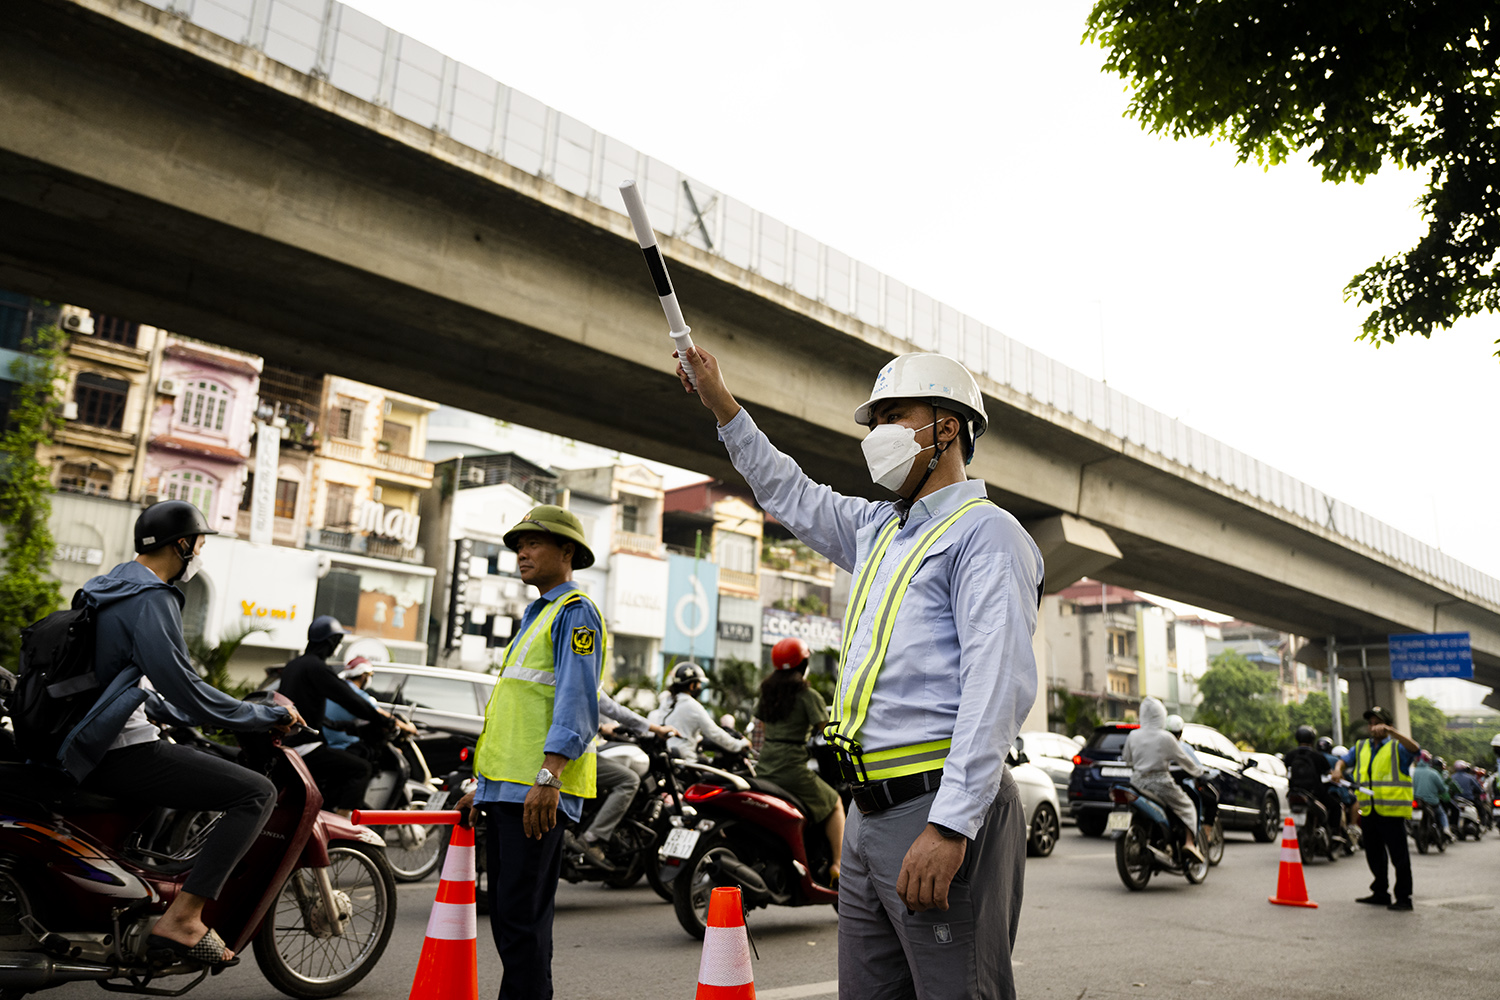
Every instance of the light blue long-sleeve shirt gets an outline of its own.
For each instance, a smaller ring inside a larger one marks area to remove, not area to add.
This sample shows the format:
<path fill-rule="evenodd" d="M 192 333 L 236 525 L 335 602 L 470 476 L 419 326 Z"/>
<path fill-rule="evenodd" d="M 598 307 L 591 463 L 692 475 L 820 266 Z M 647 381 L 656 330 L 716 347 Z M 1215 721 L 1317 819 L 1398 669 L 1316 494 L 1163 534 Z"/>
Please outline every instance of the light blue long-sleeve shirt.
<path fill-rule="evenodd" d="M 552 723 L 544 742 L 543 753 L 556 753 L 573 760 L 582 755 L 597 734 L 599 717 L 598 689 L 600 681 L 603 630 L 597 611 L 589 600 L 579 600 L 560 611 L 551 628 L 554 657 L 554 707 Z M 523 802 L 531 786 L 511 782 L 490 780 L 479 774 L 475 797 L 475 803 Z M 515 634 L 518 638 L 550 603 L 579 588 L 575 582 L 569 581 L 553 588 L 529 605 Z M 576 653 L 567 639 L 577 627 L 591 628 L 600 639 L 588 656 Z M 583 799 L 563 792 L 560 798 L 560 810 L 576 823 L 581 817 Z"/>
<path fill-rule="evenodd" d="M 362 722 L 349 711 L 331 699 L 325 699 L 325 725 L 322 730 L 324 741 L 328 746 L 337 749 L 346 749 L 359 741 L 359 735 L 354 732 L 331 727 L 330 723 L 340 726 Z M 380 707 L 375 698 L 358 686 L 351 683 L 348 685 L 362 698 L 374 707 Z"/>
<path fill-rule="evenodd" d="M 1032 646 L 1044 569 L 1036 544 L 1007 511 L 984 505 L 957 521 L 924 557 L 896 616 L 892 638 L 871 696 L 868 716 L 855 737 L 867 752 L 950 738 L 952 742 L 928 820 L 974 837 L 1001 784 L 1005 759 L 1036 697 L 1037 674 Z M 854 572 L 869 558 L 878 531 L 895 516 L 894 504 L 844 496 L 809 479 L 789 457 L 775 449 L 744 409 L 718 431 L 737 470 L 748 480 L 759 504 L 805 543 L 847 571 Z M 879 601 L 903 557 L 937 520 L 972 499 L 987 496 L 984 482 L 973 479 L 938 490 L 913 505 L 906 525 L 897 532 L 881 563 L 848 650 L 849 662 L 860 663 L 872 643 L 872 621 Z M 840 676 L 840 696 L 848 677 Z"/>

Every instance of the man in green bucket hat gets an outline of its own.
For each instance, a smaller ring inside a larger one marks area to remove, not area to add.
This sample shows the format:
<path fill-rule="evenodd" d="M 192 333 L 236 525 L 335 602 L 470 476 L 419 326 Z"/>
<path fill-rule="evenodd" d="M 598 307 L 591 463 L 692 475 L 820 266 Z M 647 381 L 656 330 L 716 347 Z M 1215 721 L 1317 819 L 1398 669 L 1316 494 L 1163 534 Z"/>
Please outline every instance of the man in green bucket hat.
<path fill-rule="evenodd" d="M 555 505 L 536 506 L 502 538 L 517 553 L 520 578 L 542 594 L 529 605 L 509 645 L 485 715 L 485 725 L 475 750 L 476 788 L 457 803 L 469 823 L 485 820 L 490 918 L 495 942 L 504 967 L 500 1000 L 552 997 L 551 963 L 554 904 L 562 854 L 563 829 L 558 820 L 559 810 L 576 823 L 580 819 L 583 799 L 595 796 L 598 690 L 608 638 L 599 608 L 573 581 L 573 571 L 591 566 L 595 560 L 577 515 Z"/>

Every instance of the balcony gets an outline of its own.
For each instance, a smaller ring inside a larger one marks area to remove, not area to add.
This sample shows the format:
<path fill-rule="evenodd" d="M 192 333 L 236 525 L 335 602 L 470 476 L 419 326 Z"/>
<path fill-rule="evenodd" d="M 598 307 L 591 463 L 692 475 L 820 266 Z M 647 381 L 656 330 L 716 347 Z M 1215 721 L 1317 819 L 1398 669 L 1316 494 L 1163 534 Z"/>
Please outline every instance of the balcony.
<path fill-rule="evenodd" d="M 366 463 L 366 452 L 362 446 L 354 442 L 330 439 L 325 444 L 325 454 L 329 457 L 345 461 L 363 464 Z"/>
<path fill-rule="evenodd" d="M 376 451 L 376 466 L 383 470 L 401 475 L 424 479 L 430 483 L 434 473 L 434 463 L 422 459 L 390 452 Z"/>
<path fill-rule="evenodd" d="M 721 588 L 731 588 L 751 591 L 759 594 L 759 574 L 755 572 L 744 572 L 721 567 L 719 575 L 719 583 Z"/>
<path fill-rule="evenodd" d="M 659 558 L 664 555 L 664 546 L 660 541 L 652 536 L 630 532 L 618 531 L 613 536 L 613 551 Z"/>
<path fill-rule="evenodd" d="M 421 565 L 425 560 L 425 548 L 419 545 L 409 549 L 396 542 L 358 532 L 337 531 L 326 528 L 309 528 L 307 535 L 307 547 Z"/>

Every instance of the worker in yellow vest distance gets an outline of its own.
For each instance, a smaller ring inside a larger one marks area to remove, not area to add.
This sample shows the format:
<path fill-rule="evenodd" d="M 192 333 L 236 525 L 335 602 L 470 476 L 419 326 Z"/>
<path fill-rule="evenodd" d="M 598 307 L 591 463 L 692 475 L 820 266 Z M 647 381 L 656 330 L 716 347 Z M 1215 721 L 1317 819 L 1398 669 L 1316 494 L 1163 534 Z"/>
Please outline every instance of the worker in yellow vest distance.
<path fill-rule="evenodd" d="M 809 546 L 855 576 L 843 628 L 838 689 L 825 737 L 838 749 L 858 807 L 845 826 L 839 892 L 839 995 L 846 1000 L 921 997 L 925 1000 L 993 1000 L 1016 997 L 1010 957 L 1020 916 L 1026 831 L 1016 785 L 1003 762 L 1036 696 L 1037 674 L 1031 645 L 1044 573 L 1040 551 L 1014 518 L 988 500 L 984 482 L 967 479 L 965 468 L 988 421 L 975 379 L 960 363 L 937 354 L 905 354 L 885 365 L 853 419 L 870 430 L 862 445 L 872 481 L 897 495 L 895 503 L 842 496 L 808 478 L 789 456 L 777 451 L 728 391 L 715 357 L 696 347 L 688 357 L 699 381 L 695 390 L 679 365 L 684 390 L 697 392 L 719 423 L 719 436 L 762 507 Z"/>
<path fill-rule="evenodd" d="M 528 607 L 506 652 L 499 678 L 486 709 L 484 727 L 475 750 L 476 788 L 457 804 L 469 823 L 485 820 L 490 920 L 495 943 L 504 967 L 499 1000 L 547 1000 L 552 997 L 553 916 L 563 837 L 558 811 L 576 823 L 581 817 L 582 799 L 595 797 L 598 688 L 607 635 L 599 609 L 572 579 L 573 571 L 594 564 L 578 517 L 558 506 L 537 506 L 502 538 L 517 554 L 520 577 L 542 595 Z"/>
<path fill-rule="evenodd" d="M 1362 714 L 1369 726 L 1369 737 L 1358 741 L 1335 765 L 1332 780 L 1337 784 L 1348 770 L 1353 770 L 1361 836 L 1366 859 L 1372 873 L 1371 894 L 1355 901 L 1399 911 L 1412 911 L 1412 876 L 1407 840 L 1406 823 L 1412 812 L 1413 789 L 1412 766 L 1422 748 L 1410 737 L 1395 730 L 1390 713 L 1376 705 Z M 1387 855 L 1396 874 L 1393 900 L 1388 887 Z"/>

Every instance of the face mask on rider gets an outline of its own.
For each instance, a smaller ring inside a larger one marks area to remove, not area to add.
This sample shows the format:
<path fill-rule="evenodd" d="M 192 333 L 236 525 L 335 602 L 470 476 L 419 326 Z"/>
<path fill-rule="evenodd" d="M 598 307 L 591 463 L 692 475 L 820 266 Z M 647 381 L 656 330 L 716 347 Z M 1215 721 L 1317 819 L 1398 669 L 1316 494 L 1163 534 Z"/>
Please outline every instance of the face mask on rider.
<path fill-rule="evenodd" d="M 186 549 L 179 543 L 177 552 L 184 562 L 182 568 L 170 582 L 176 584 L 185 584 L 196 576 L 200 565 L 196 558 L 193 550 L 196 545 L 196 537 L 186 540 L 190 543 Z"/>
<path fill-rule="evenodd" d="M 920 431 L 935 426 L 936 421 L 924 427 L 915 429 L 898 424 L 881 424 L 872 429 L 861 443 L 872 481 L 894 492 L 898 492 L 906 480 L 918 456 L 933 446 L 922 447 L 916 443 L 916 434 Z"/>

